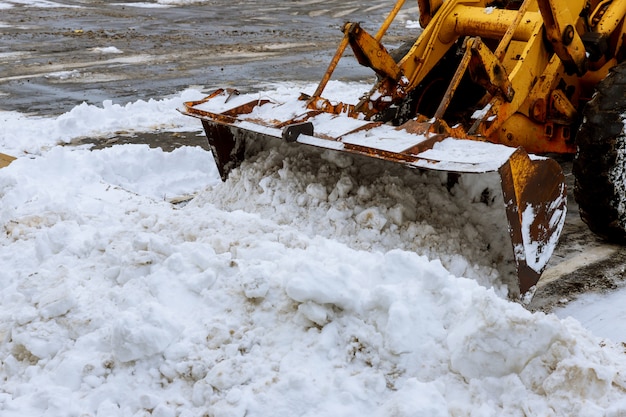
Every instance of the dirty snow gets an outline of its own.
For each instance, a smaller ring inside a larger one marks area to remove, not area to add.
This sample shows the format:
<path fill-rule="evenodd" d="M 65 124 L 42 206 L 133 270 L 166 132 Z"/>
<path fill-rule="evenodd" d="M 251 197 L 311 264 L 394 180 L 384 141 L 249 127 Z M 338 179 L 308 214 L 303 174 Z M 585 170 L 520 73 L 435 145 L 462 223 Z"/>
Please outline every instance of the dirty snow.
<path fill-rule="evenodd" d="M 531 312 L 501 296 L 498 288 L 486 288 L 497 271 L 486 261 L 487 251 L 461 243 L 464 232 L 475 243 L 480 240 L 472 226 L 455 231 L 455 194 L 409 194 L 413 180 L 438 189 L 437 176 L 403 176 L 380 171 L 377 179 L 364 177 L 359 161 L 328 152 L 306 155 L 285 150 L 263 153 L 223 185 L 207 151 L 187 146 L 170 153 L 138 145 L 120 145 L 98 151 L 63 145 L 83 136 L 106 136 L 117 131 L 196 130 L 199 123 L 176 112 L 183 100 L 199 99 L 201 92 L 190 90 L 166 99 L 122 104 L 82 105 L 58 117 L 38 118 L 12 112 L 1 113 L 0 149 L 20 157 L 0 172 L 1 239 L 0 264 L 0 408 L 2 416 L 449 416 L 616 416 L 626 414 L 626 364 L 622 333 L 607 331 L 595 336 L 593 323 Z M 197 196 L 186 204 L 173 205 L 168 201 L 190 193 Z M 470 180 L 458 193 L 473 193 Z M 418 213 L 433 203 L 436 211 Z"/>
<path fill-rule="evenodd" d="M 16 6 L 31 7 L 52 8 L 61 7 L 79 7 L 81 6 L 67 5 L 62 3 L 45 0 L 0 0 L 0 9 L 4 9 L 9 8 Z"/>

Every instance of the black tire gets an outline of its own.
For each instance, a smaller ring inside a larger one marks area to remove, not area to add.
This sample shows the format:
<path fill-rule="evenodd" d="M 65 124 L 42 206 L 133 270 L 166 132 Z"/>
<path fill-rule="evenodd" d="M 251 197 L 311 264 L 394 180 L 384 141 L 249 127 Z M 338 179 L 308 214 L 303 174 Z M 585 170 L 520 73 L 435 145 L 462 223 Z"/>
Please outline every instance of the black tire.
<path fill-rule="evenodd" d="M 576 137 L 578 150 L 574 160 L 573 171 L 575 178 L 574 197 L 579 206 L 580 216 L 593 232 L 611 242 L 626 243 L 626 136 L 624 125 L 626 118 L 626 63 L 622 63 L 614 68 L 605 79 L 600 82 L 592 99 L 585 107 L 583 114 L 584 118 Z"/>

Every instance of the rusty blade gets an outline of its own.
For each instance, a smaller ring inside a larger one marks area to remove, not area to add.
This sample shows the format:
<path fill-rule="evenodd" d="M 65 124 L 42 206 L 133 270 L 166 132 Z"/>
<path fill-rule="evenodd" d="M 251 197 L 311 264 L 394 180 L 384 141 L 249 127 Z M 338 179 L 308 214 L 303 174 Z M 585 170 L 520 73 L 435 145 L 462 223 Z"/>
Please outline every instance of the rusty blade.
<path fill-rule="evenodd" d="M 525 294 L 537 283 L 551 255 L 559 237 L 565 220 L 567 201 L 564 175 L 558 163 L 550 159 L 532 159 L 520 149 L 514 153 L 500 170 L 501 179 L 511 237 L 517 269 L 520 292 Z"/>
<path fill-rule="evenodd" d="M 429 123 L 413 121 L 399 127 L 306 109 L 306 102 L 299 105 L 297 101 L 280 104 L 265 100 L 246 101 L 239 96 L 228 108 L 220 107 L 224 102 L 225 94 L 218 94 L 209 100 L 223 100 L 212 107 L 205 101 L 186 103 L 183 113 L 201 119 L 222 180 L 226 180 L 230 171 L 241 164 L 249 151 L 258 145 L 279 141 L 291 142 L 292 146 L 305 145 L 361 155 L 394 162 L 413 168 L 441 171 L 453 174 L 499 174 L 504 204 L 503 213 L 508 223 L 508 231 L 513 261 L 517 272 L 515 288 L 509 288 L 512 298 L 531 291 L 543 272 L 561 233 L 566 211 L 566 195 L 564 179 L 560 166 L 554 160 L 529 156 L 524 150 L 474 140 L 449 138 L 441 134 L 431 134 Z"/>

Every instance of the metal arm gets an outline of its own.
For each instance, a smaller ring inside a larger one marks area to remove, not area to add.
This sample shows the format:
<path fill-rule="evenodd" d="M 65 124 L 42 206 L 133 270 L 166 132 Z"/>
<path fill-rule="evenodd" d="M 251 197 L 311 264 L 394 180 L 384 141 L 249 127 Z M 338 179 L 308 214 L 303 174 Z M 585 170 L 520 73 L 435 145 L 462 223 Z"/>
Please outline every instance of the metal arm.
<path fill-rule="evenodd" d="M 585 0 L 572 0 L 557 2 L 554 0 L 538 0 L 538 6 L 544 22 L 546 33 L 546 37 L 563 63 L 567 72 L 573 74 L 583 75 L 587 70 L 587 64 L 586 51 L 581 38 L 578 33 L 575 26 L 575 20 L 578 16 L 572 16 L 570 10 L 580 11 L 584 8 Z"/>

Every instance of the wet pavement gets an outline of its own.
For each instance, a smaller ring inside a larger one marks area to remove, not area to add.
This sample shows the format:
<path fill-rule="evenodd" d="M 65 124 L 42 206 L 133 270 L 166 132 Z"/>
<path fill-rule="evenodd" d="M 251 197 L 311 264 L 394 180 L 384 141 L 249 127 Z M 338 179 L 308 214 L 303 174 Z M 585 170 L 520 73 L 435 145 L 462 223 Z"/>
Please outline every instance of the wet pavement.
<path fill-rule="evenodd" d="M 383 0 L 369 1 L 365 7 L 362 2 L 306 0 L 291 2 L 251 0 L 233 2 L 220 0 L 175 7 L 154 7 L 159 4 L 64 0 L 55 4 L 63 7 L 28 7 L 19 5 L 3 10 L 0 20 L 0 109 L 45 114 L 60 114 L 83 102 L 98 104 L 107 99 L 122 103 L 140 99 L 159 98 L 178 92 L 190 86 L 208 88 L 224 87 L 254 88 L 260 84 L 293 80 L 318 80 L 322 75 L 341 37 L 340 27 L 346 20 L 361 21 L 371 30 L 376 30 L 393 4 Z M 354 60 L 346 59 L 337 72 L 339 79 L 360 80 L 371 77 L 371 71 L 360 67 Z M 399 43 L 408 35 L 402 26 L 391 27 L 386 42 Z M 417 8 L 406 5 L 402 19 L 417 19 Z"/>
<path fill-rule="evenodd" d="M 367 2 L 328 0 L 279 1 L 275 0 L 211 1 L 174 7 L 142 2 L 113 3 L 88 0 L 65 0 L 53 3 L 37 0 L 50 7 L 29 7 L 17 4 L 10 8 L 1 0 L 0 37 L 0 109 L 45 115 L 59 115 L 84 102 L 98 105 L 109 99 L 121 104 L 138 100 L 159 99 L 191 87 L 209 91 L 218 87 L 236 87 L 243 90 L 285 81 L 319 81 L 341 38 L 340 28 L 346 20 L 360 21 L 367 30 L 375 31 L 393 5 L 391 1 L 377 0 Z M 553 306 L 589 291 L 607 291 L 623 284 L 626 255 L 624 248 L 607 245 L 589 232 L 578 216 L 576 204 L 570 196 L 569 212 L 561 241 L 529 309 L 549 311 Z M 205 139 L 195 132 L 185 133 L 155 133 L 117 136 L 100 140 L 98 146 L 108 146 L 114 143 L 147 143 L 165 148 L 189 144 L 206 146 Z M 359 81 L 373 79 L 371 71 L 360 67 L 354 59 L 344 59 L 336 72 L 336 79 Z M 391 27 L 384 41 L 390 49 L 417 34 L 400 24 Z M 397 21 L 418 20 L 416 4 L 408 1 Z M 562 164 L 572 191 L 571 162 L 563 159 Z"/>

